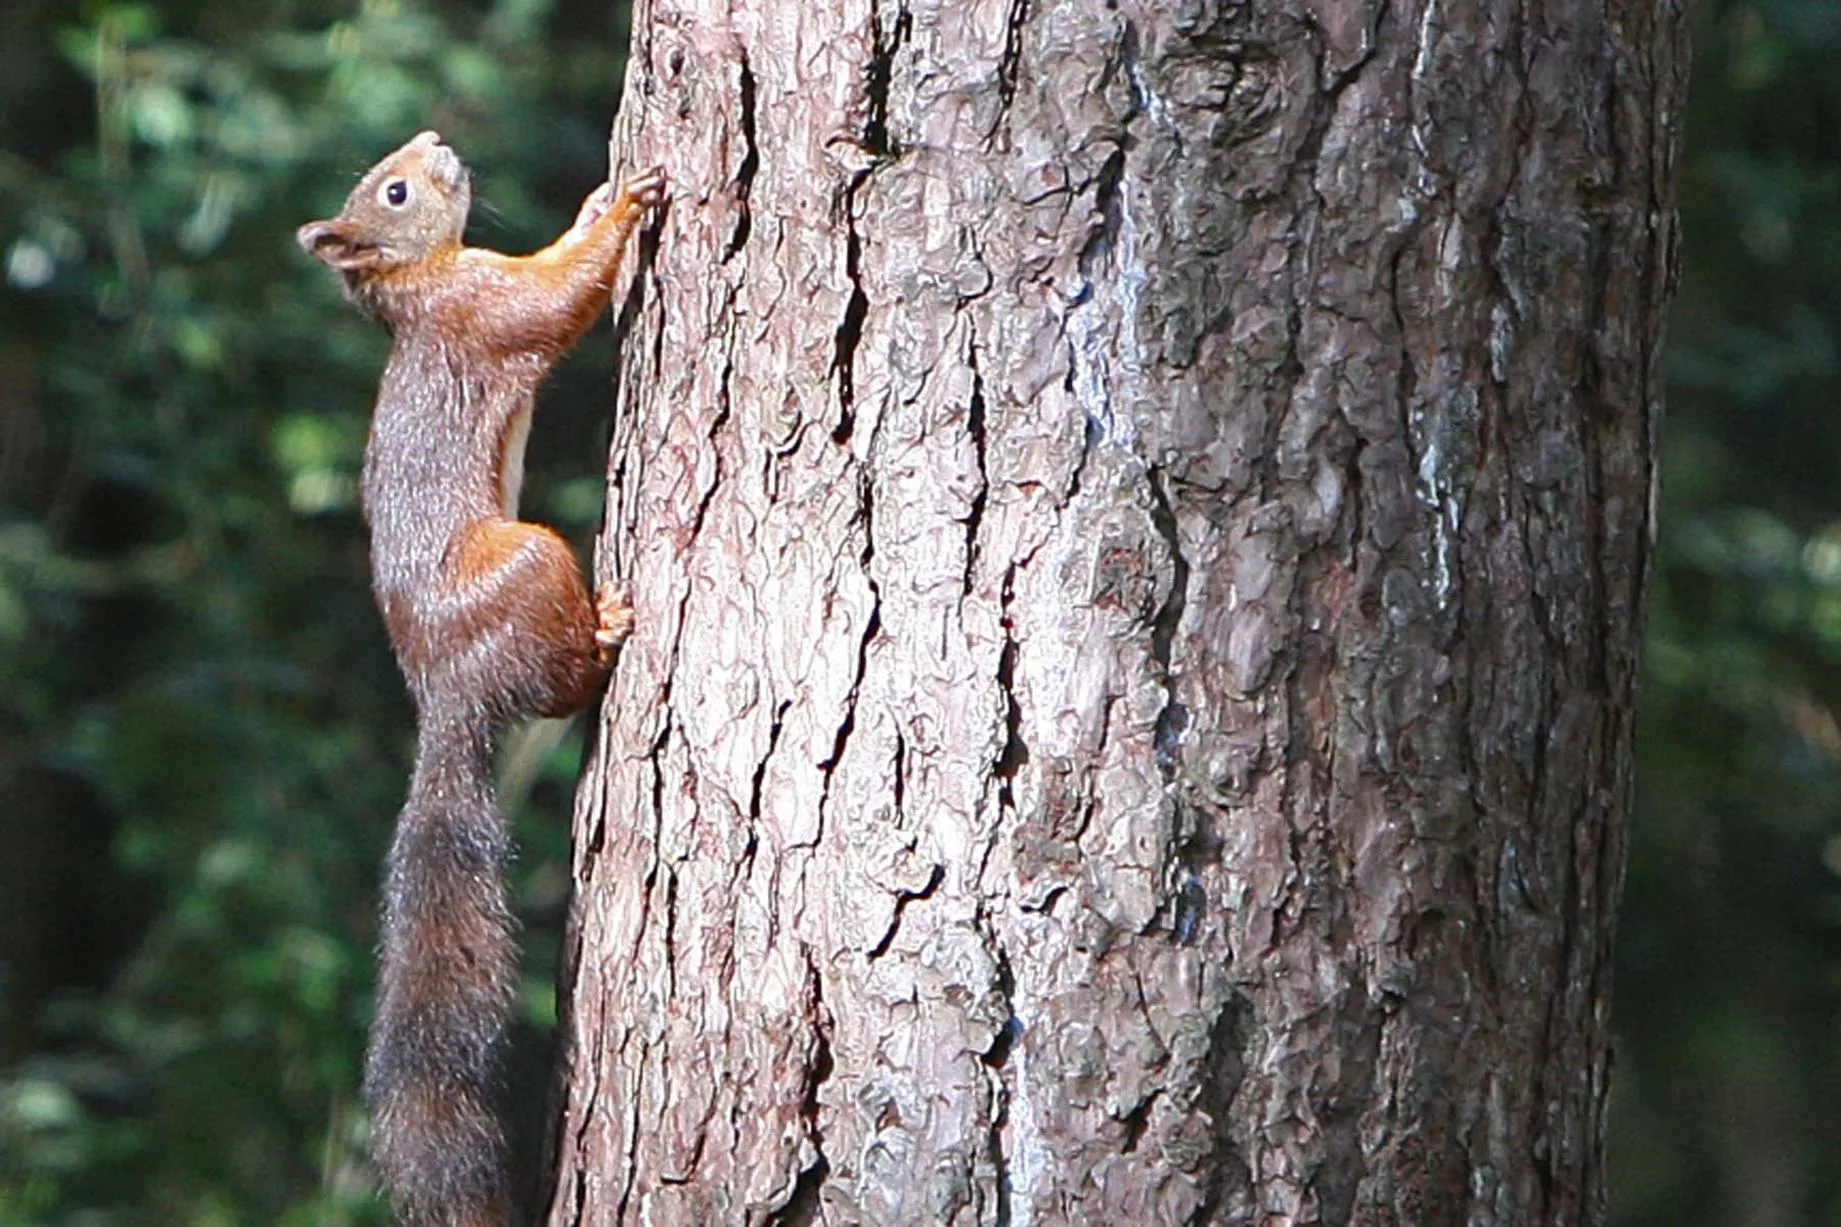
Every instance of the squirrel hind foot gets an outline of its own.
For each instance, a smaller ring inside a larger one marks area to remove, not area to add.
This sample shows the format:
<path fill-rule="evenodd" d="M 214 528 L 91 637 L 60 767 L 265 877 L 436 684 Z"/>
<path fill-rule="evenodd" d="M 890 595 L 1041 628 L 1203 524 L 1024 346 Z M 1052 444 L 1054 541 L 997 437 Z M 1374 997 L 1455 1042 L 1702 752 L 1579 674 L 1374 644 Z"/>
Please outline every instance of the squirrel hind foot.
<path fill-rule="evenodd" d="M 631 586 L 623 581 L 610 581 L 600 585 L 596 592 L 597 625 L 594 638 L 604 657 L 609 656 L 630 636 L 634 623 Z"/>

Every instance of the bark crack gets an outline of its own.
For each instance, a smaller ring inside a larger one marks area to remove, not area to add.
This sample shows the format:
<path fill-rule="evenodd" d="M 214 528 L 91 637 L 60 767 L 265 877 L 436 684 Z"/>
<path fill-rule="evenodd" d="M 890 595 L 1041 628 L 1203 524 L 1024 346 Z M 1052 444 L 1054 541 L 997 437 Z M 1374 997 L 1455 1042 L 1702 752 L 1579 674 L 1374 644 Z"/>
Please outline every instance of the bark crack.
<path fill-rule="evenodd" d="M 1002 104 L 987 135 L 987 140 L 994 136 L 1008 114 L 1014 100 L 1020 64 L 1022 36 L 1028 13 L 1028 0 L 1011 0 L 1006 15 L 1005 40 L 997 70 L 997 88 Z"/>
<path fill-rule="evenodd" d="M 1006 811 L 1014 811 L 1014 780 L 1021 767 L 1029 761 L 1029 751 L 1022 734 L 1022 713 L 1015 686 L 1015 674 L 1019 650 L 1012 610 L 1016 564 L 1013 563 L 1006 571 L 1000 591 L 1000 623 L 1004 637 L 999 656 L 996 683 L 1005 703 L 1005 739 L 993 771 L 996 782 L 1000 807 Z"/>
<path fill-rule="evenodd" d="M 898 890 L 894 910 L 887 929 L 879 941 L 867 954 L 867 959 L 872 962 L 880 959 L 889 949 L 901 925 L 907 906 L 912 902 L 931 898 L 944 880 L 944 868 L 937 863 L 932 868 L 927 882 L 917 890 Z"/>
<path fill-rule="evenodd" d="M 677 920 L 679 875 L 675 869 L 665 868 L 665 909 L 663 943 L 665 954 L 663 961 L 666 980 L 666 995 L 675 997 L 677 990 L 675 960 L 675 944 Z"/>
<path fill-rule="evenodd" d="M 637 1182 L 639 1138 L 639 1112 L 644 1090 L 646 1062 L 650 1055 L 652 1045 L 642 1040 L 637 1060 L 634 1064 L 634 1085 L 630 1103 L 626 1105 L 627 1134 L 622 1165 L 622 1185 L 612 1222 L 618 1223 L 626 1221 L 626 1214 Z M 585 1166 L 578 1171 L 578 1207 L 586 1205 L 586 1184 L 587 1170 Z M 615 1017 L 615 1012 L 607 1009 L 604 1004 L 602 1017 Z"/>
<path fill-rule="evenodd" d="M 806 1074 L 799 1115 L 813 1155 L 796 1176 L 786 1203 L 766 1216 L 762 1227 L 808 1227 L 818 1221 L 823 1185 L 830 1172 L 830 1163 L 824 1151 L 824 1133 L 820 1123 L 822 1107 L 820 1094 L 835 1069 L 830 1037 L 831 1024 L 824 1000 L 822 979 L 810 949 L 806 953 L 808 1008 L 812 1042 L 805 1064 Z"/>
<path fill-rule="evenodd" d="M 1141 115 L 1148 116 L 1155 122 L 1168 123 L 1169 117 L 1165 101 L 1155 90 L 1145 76 L 1142 39 L 1137 22 L 1127 19 L 1123 23 L 1118 55 L 1118 67 L 1122 68 L 1125 82 L 1131 96 L 1131 106 L 1123 117 L 1123 123 L 1128 125 Z M 1180 129 L 1172 129 L 1172 135 L 1179 149 L 1183 147 Z M 1106 72 L 1110 77 L 1112 70 L 1110 64 Z"/>
<path fill-rule="evenodd" d="M 993 1074 L 993 1109 L 988 1129 L 988 1137 L 996 1196 L 994 1216 L 997 1227 L 1009 1227 L 1014 1215 L 1010 1157 L 1004 1146 L 1005 1130 L 1010 1125 L 1011 1075 L 1007 1067 L 1010 1055 L 1022 1033 L 1022 1025 L 1015 1012 L 1016 978 L 1005 945 L 988 927 L 989 918 L 981 905 L 979 919 L 991 947 L 996 966 L 996 991 L 1002 997 L 1008 1015 L 994 1037 L 991 1046 L 981 1057 L 981 1061 Z"/>
<path fill-rule="evenodd" d="M 865 92 L 867 110 L 862 139 L 863 148 L 876 159 L 896 158 L 900 152 L 890 134 L 888 126 L 888 105 L 894 59 L 911 31 L 911 17 L 905 6 L 898 10 L 893 30 L 885 31 L 881 21 L 880 5 L 872 5 L 870 11 L 872 55 L 867 66 Z"/>
<path fill-rule="evenodd" d="M 717 410 L 706 432 L 706 438 L 713 443 L 732 415 L 732 384 L 735 367 L 732 341 L 724 350 L 724 364 L 717 386 Z M 723 450 L 719 447 L 711 447 L 712 475 L 708 485 L 702 492 L 692 518 L 690 537 L 693 541 L 702 534 L 707 515 L 723 479 Z M 722 313 L 726 318 L 733 313 L 734 293 L 732 287 L 723 304 Z M 681 637 L 683 615 L 688 603 L 688 592 L 679 612 L 679 632 Z M 672 668 L 674 674 L 678 656 L 678 644 L 674 642 Z"/>
<path fill-rule="evenodd" d="M 1152 501 L 1151 520 L 1169 552 L 1172 570 L 1170 590 L 1151 621 L 1151 657 L 1160 674 L 1165 700 L 1154 725 L 1153 746 L 1158 766 L 1167 787 L 1175 784 L 1181 740 L 1190 722 L 1187 707 L 1180 699 L 1173 661 L 1176 635 L 1186 608 L 1191 567 L 1182 547 L 1179 524 L 1167 490 L 1168 476 L 1161 466 L 1151 466 L 1147 475 Z"/>
<path fill-rule="evenodd" d="M 880 630 L 880 603 L 878 597 L 872 607 L 865 630 L 859 642 L 856 669 L 846 700 L 844 713 L 836 732 L 830 754 L 818 764 L 825 777 L 825 784 L 820 803 L 821 817 L 828 799 L 831 778 L 843 756 L 854 728 L 856 708 L 861 685 L 867 670 L 867 656 L 869 645 Z"/>
<path fill-rule="evenodd" d="M 859 475 L 864 541 L 859 561 L 871 594 L 870 612 L 858 644 L 854 673 L 830 753 L 818 766 L 823 776 L 818 808 L 818 825 L 813 837 L 813 847 L 822 841 L 826 814 L 830 801 L 833 776 L 842 759 L 854 728 L 856 711 L 862 684 L 867 672 L 869 647 L 881 629 L 879 588 L 871 575 L 871 563 L 874 556 L 873 516 L 874 500 L 871 486 L 866 477 Z"/>
<path fill-rule="evenodd" d="M 745 151 L 734 181 L 734 191 L 737 208 L 736 222 L 721 258 L 726 263 L 742 250 L 751 233 L 752 223 L 750 200 L 751 188 L 760 163 L 756 124 L 756 81 L 746 49 L 739 52 L 739 127 L 744 143 Z"/>
<path fill-rule="evenodd" d="M 967 412 L 967 431 L 973 446 L 978 475 L 978 486 L 971 499 L 965 526 L 965 554 L 962 590 L 967 597 L 972 593 L 975 565 L 979 555 L 979 535 L 988 498 L 989 482 L 987 455 L 986 402 L 982 376 L 979 366 L 975 335 L 968 351 L 968 365 L 974 379 Z"/>
<path fill-rule="evenodd" d="M 899 727 L 893 730 L 894 742 L 892 780 L 892 803 L 897 830 L 905 827 L 905 799 L 906 739 Z"/>
<path fill-rule="evenodd" d="M 782 700 L 775 707 L 769 731 L 769 743 L 757 764 L 751 780 L 748 814 L 751 824 L 760 820 L 765 774 L 775 752 L 783 730 L 784 718 L 791 706 L 791 700 Z M 753 837 L 751 832 L 750 841 L 750 852 L 753 846 Z"/>
<path fill-rule="evenodd" d="M 845 270 L 852 289 L 835 336 L 832 370 L 838 383 L 839 419 L 831 434 L 833 441 L 841 445 L 849 441 L 854 429 L 854 372 L 856 351 L 868 313 L 869 301 L 861 279 L 861 237 L 856 220 L 857 210 L 856 193 L 869 176 L 866 170 L 855 173 L 843 194 L 841 202 L 846 230 L 846 251 Z"/>
<path fill-rule="evenodd" d="M 1190 1227 L 1205 1227 L 1220 1221 L 1220 1210 L 1232 1191 L 1248 1188 L 1252 1177 L 1247 1160 L 1235 1147 L 1230 1129 L 1234 1106 L 1246 1077 L 1251 1024 L 1256 1008 L 1245 993 L 1234 992 L 1219 1006 L 1211 1022 L 1203 1075 L 1196 1093 L 1195 1106 L 1198 1113 L 1215 1124 L 1213 1136 L 1215 1162 L 1207 1167 L 1200 1183 L 1200 1200 L 1187 1221 Z"/>
<path fill-rule="evenodd" d="M 1129 1154 L 1136 1151 L 1149 1122 L 1149 1117 L 1154 1104 L 1163 1092 L 1161 1088 L 1156 1088 L 1131 1108 L 1120 1120 L 1122 1127 L 1122 1136 L 1120 1144 L 1120 1154 Z"/>
<path fill-rule="evenodd" d="M 1059 319 L 1068 348 L 1068 364 L 1063 388 L 1086 412 L 1081 451 L 1074 464 L 1064 502 L 1072 502 L 1081 491 L 1085 470 L 1100 440 L 1115 426 L 1111 373 L 1104 359 L 1112 343 L 1099 335 L 1103 323 L 1090 317 L 1076 317 L 1076 313 L 1094 302 L 1101 273 L 1110 260 L 1124 223 L 1121 189 L 1130 134 L 1120 134 L 1114 148 L 1092 180 L 1096 221 L 1090 228 L 1076 261 L 1082 282 Z"/>
<path fill-rule="evenodd" d="M 1097 271 L 1114 247 L 1123 224 L 1121 192 L 1126 156 L 1125 144 L 1120 143 L 1107 158 L 1095 178 L 1095 209 L 1100 222 L 1090 233 L 1078 257 L 1078 265 L 1081 275 L 1089 283 L 1088 296 L 1098 278 Z"/>

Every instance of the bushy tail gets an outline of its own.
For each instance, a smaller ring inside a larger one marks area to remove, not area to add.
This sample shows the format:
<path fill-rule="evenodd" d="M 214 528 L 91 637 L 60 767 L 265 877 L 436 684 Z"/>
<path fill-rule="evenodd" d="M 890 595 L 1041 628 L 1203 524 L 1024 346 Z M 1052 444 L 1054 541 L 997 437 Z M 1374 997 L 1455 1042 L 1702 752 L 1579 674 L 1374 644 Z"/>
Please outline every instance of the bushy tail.
<path fill-rule="evenodd" d="M 490 743 L 473 730 L 423 726 L 408 801 L 399 818 L 386 870 L 378 992 L 364 1084 L 373 1119 L 373 1157 L 401 1221 L 409 1227 L 507 1227 L 510 1217 L 502 1132 L 491 1105 L 497 1054 L 515 991 L 516 955 L 503 871 L 509 843 L 490 790 Z"/>

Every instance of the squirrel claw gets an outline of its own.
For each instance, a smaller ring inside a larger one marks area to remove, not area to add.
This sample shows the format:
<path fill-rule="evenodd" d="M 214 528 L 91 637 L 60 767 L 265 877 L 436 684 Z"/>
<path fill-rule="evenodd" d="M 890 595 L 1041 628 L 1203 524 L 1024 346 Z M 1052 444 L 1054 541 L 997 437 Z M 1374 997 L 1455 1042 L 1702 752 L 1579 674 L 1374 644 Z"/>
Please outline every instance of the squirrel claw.
<path fill-rule="evenodd" d="M 634 619 L 630 584 L 622 581 L 610 581 L 599 585 L 596 594 L 597 626 L 593 636 L 603 655 L 611 655 L 628 637 L 633 629 Z"/>
<path fill-rule="evenodd" d="M 663 166 L 655 166 L 627 180 L 622 186 L 620 192 L 621 196 L 642 208 L 652 207 L 663 202 L 666 197 L 667 178 Z"/>
<path fill-rule="evenodd" d="M 666 197 L 666 177 L 662 167 L 655 167 L 629 179 L 617 191 L 612 183 L 604 183 L 585 199 L 571 228 L 571 233 L 579 233 L 588 229 L 611 211 L 624 205 L 637 210 L 643 210 L 661 203 Z"/>

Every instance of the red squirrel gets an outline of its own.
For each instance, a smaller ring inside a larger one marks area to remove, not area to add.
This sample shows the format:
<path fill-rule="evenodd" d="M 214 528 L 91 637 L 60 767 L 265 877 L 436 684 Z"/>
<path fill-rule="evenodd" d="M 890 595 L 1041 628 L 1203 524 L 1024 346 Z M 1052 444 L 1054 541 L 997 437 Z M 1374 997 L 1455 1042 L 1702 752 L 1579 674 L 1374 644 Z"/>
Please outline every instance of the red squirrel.
<path fill-rule="evenodd" d="M 461 244 L 470 203 L 469 173 L 455 152 L 431 130 L 391 153 L 359 180 L 338 216 L 299 228 L 300 246 L 341 274 L 346 298 L 389 330 L 393 343 L 375 406 L 361 480 L 376 598 L 417 711 L 418 741 L 414 771 L 387 863 L 382 913 L 379 985 L 363 1084 L 373 1118 L 373 1155 L 397 1214 L 410 1227 L 505 1227 L 511 1216 L 502 1131 L 490 1105 L 496 1053 L 515 994 L 516 952 L 503 872 L 509 838 L 491 792 L 491 751 L 496 732 L 516 717 L 573 713 L 592 700 L 633 620 L 621 590 L 606 585 L 591 599 L 575 554 L 554 530 L 516 519 L 525 445 L 536 389 L 551 367 L 607 306 L 626 243 L 646 211 L 664 200 L 665 178 L 658 168 L 590 195 L 572 227 L 543 251 L 519 258 Z"/>

